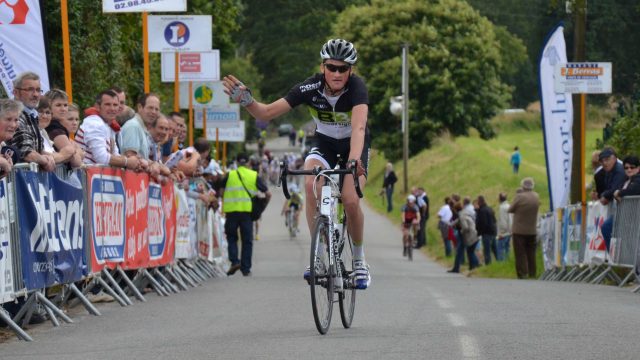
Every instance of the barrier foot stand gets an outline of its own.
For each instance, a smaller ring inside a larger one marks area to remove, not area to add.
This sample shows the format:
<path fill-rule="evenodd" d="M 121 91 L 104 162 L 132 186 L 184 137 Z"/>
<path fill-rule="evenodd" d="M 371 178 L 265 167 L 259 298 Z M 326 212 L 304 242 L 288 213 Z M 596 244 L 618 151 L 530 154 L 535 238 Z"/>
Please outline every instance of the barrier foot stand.
<path fill-rule="evenodd" d="M 173 270 L 175 271 L 175 275 L 176 274 L 179 276 L 187 283 L 192 287 L 197 287 L 198 285 L 188 276 L 183 272 L 179 265 L 178 263 L 178 265 L 174 266 Z"/>
<path fill-rule="evenodd" d="M 192 274 L 194 274 L 199 281 L 199 283 L 202 283 L 206 281 L 207 279 L 205 275 L 203 274 L 202 273 L 198 266 L 196 262 L 190 264 L 189 265 L 187 268 Z"/>
<path fill-rule="evenodd" d="M 201 266 L 212 276 L 210 277 L 216 277 L 217 275 L 215 272 L 214 266 L 213 262 L 212 262 L 208 260 L 204 260 L 201 262 Z"/>
<path fill-rule="evenodd" d="M 619 284 L 623 281 L 622 280 L 617 274 L 612 267 L 611 270 L 607 275 L 607 279 L 608 278 L 613 282 L 617 284 Z"/>
<path fill-rule="evenodd" d="M 28 341 L 33 341 L 33 339 L 20 327 L 14 322 L 4 308 L 0 307 L 0 319 L 2 320 L 13 330 L 17 337 L 23 340 Z"/>
<path fill-rule="evenodd" d="M 69 284 L 69 289 L 73 292 L 82 303 L 89 313 L 96 316 L 101 316 L 101 314 L 82 293 L 73 282 Z"/>
<path fill-rule="evenodd" d="M 116 270 L 120 275 L 127 285 L 127 286 L 133 293 L 135 297 L 139 300 L 143 302 L 146 302 L 146 300 L 139 290 L 128 277 L 122 268 L 118 266 Z"/>
<path fill-rule="evenodd" d="M 177 287 L 172 284 L 162 273 L 157 267 L 153 271 L 155 275 L 159 278 L 161 283 L 164 284 L 165 288 L 166 289 L 170 290 L 174 293 L 179 293 L 180 291 Z"/>
<path fill-rule="evenodd" d="M 141 268 L 143 269 L 138 270 L 150 281 L 151 285 L 156 292 L 159 296 L 170 296 L 167 292 L 153 276 L 148 272 L 146 268 Z"/>
<path fill-rule="evenodd" d="M 635 269 L 632 269 L 624 278 L 623 280 L 619 282 L 618 287 L 623 288 L 635 274 Z M 637 276 L 636 277 L 637 279 Z"/>
<path fill-rule="evenodd" d="M 124 306 L 132 305 L 133 303 L 129 298 L 126 293 L 120 286 L 110 273 L 106 268 L 103 268 L 101 274 L 105 276 L 111 285 L 110 287 L 116 292 L 118 293 L 119 297 L 123 300 L 125 304 Z"/>
<path fill-rule="evenodd" d="M 583 270 L 576 276 L 570 281 L 574 282 L 579 282 L 585 275 L 591 271 L 591 267 L 589 266 L 588 266 Z"/>
<path fill-rule="evenodd" d="M 569 281 L 573 275 L 577 272 L 578 269 L 577 266 L 575 266 L 559 281 Z"/>
<path fill-rule="evenodd" d="M 195 268 L 193 264 L 185 261 L 186 262 L 181 263 L 181 267 L 182 266 L 184 271 L 193 278 L 196 282 L 196 283 L 200 284 L 206 280 L 196 271 L 195 272 Z"/>
<path fill-rule="evenodd" d="M 565 270 L 565 268 L 558 268 L 555 273 L 550 279 L 552 281 L 557 281 L 563 274 Z"/>
<path fill-rule="evenodd" d="M 125 307 L 128 305 L 126 301 L 119 295 L 108 285 L 106 281 L 99 276 L 97 276 L 95 281 L 101 286 L 102 286 L 103 290 L 105 291 L 117 301 L 121 306 Z"/>
<path fill-rule="evenodd" d="M 550 271 L 551 270 L 545 270 L 542 274 L 539 279 L 541 281 L 545 281 Z"/>
<path fill-rule="evenodd" d="M 182 281 L 182 279 L 175 274 L 173 272 L 169 266 L 167 266 L 164 270 L 169 277 L 184 291 L 187 291 L 188 289 L 187 285 Z"/>
<path fill-rule="evenodd" d="M 54 327 L 59 327 L 60 325 L 60 324 L 56 317 L 52 311 L 52 310 L 45 306 L 44 305 L 44 309 L 48 316 Z"/>
<path fill-rule="evenodd" d="M 191 272 L 189 268 L 182 263 L 178 263 L 177 268 L 180 269 L 180 274 L 184 277 L 188 278 L 190 283 L 192 283 L 196 286 L 200 285 L 201 282 L 197 276 Z"/>
<path fill-rule="evenodd" d="M 205 277 L 207 279 L 212 278 L 213 276 L 211 273 L 202 262 L 199 261 L 195 263 L 195 268 L 200 271 L 200 275 Z"/>
<path fill-rule="evenodd" d="M 597 265 L 590 269 L 589 273 L 584 276 L 580 281 L 586 283 L 588 283 L 592 277 L 597 276 L 597 275 L 602 269 L 602 265 Z"/>
<path fill-rule="evenodd" d="M 40 302 L 42 305 L 47 307 L 52 310 L 54 314 L 61 318 L 62 318 L 62 320 L 68 323 L 73 323 L 73 321 L 65 314 L 52 303 L 42 294 L 36 290 L 35 294 L 37 302 Z"/>
<path fill-rule="evenodd" d="M 27 298 L 25 303 L 14 317 L 13 320 L 16 323 L 18 323 L 22 320 L 21 326 L 23 327 L 28 324 L 34 309 L 35 296 L 32 292 Z"/>
<path fill-rule="evenodd" d="M 607 274 L 611 271 L 611 267 L 607 267 L 607 268 L 590 282 L 589 283 L 593 285 L 594 284 L 598 284 L 602 282 L 607 276 Z"/>

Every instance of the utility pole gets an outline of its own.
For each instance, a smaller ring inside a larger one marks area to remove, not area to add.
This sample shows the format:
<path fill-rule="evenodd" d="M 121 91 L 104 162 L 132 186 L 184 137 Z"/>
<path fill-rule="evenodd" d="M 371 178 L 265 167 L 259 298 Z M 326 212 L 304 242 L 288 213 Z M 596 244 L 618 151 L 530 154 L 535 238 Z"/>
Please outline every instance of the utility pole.
<path fill-rule="evenodd" d="M 403 106 L 402 117 L 403 145 L 403 161 L 404 193 L 408 193 L 408 165 L 409 121 L 409 82 L 408 59 L 408 43 L 403 43 L 402 54 L 402 102 Z"/>
<path fill-rule="evenodd" d="M 574 118 L 572 130 L 573 136 L 573 155 L 572 164 L 571 193 L 570 199 L 573 204 L 583 201 L 584 181 L 585 174 L 583 172 L 585 161 L 584 139 L 585 125 L 581 120 L 586 107 L 586 94 L 573 94 L 573 110 Z M 586 28 L 587 0 L 572 0 L 572 5 L 571 10 L 574 17 L 574 57 L 573 62 L 586 62 Z"/>

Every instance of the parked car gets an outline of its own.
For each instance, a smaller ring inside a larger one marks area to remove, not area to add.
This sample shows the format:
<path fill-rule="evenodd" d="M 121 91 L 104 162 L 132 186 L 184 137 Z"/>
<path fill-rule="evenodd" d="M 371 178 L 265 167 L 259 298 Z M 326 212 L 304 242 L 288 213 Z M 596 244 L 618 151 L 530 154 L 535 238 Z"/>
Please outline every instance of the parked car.
<path fill-rule="evenodd" d="M 286 123 L 284 124 L 279 125 L 278 130 L 278 136 L 287 136 L 294 128 L 292 124 Z"/>

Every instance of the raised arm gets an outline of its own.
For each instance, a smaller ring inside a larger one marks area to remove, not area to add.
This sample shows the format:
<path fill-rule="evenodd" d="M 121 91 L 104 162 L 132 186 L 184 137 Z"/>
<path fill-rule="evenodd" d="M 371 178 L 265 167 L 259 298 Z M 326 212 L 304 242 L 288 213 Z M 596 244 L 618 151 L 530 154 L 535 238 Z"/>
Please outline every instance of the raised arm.
<path fill-rule="evenodd" d="M 224 90 L 230 97 L 234 101 L 240 103 L 254 118 L 262 120 L 270 120 L 286 113 L 291 110 L 291 107 L 287 101 L 281 98 L 269 104 L 260 103 L 253 98 L 248 87 L 245 85 L 233 75 L 226 75 L 223 79 Z"/>

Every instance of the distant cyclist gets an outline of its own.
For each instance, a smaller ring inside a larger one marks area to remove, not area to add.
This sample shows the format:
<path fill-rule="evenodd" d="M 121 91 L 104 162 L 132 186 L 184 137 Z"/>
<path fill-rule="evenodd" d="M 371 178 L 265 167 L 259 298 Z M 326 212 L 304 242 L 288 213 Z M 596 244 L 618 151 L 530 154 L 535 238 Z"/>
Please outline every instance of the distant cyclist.
<path fill-rule="evenodd" d="M 285 216 L 285 223 L 288 218 L 288 213 L 293 210 L 294 211 L 293 216 L 293 226 L 297 231 L 299 222 L 299 215 L 302 209 L 304 204 L 304 200 L 302 195 L 297 185 L 295 184 L 290 184 L 289 187 L 290 199 L 284 203 L 281 214 Z M 286 224 L 287 228 L 289 225 L 287 222 Z"/>
<path fill-rule="evenodd" d="M 413 244 L 409 243 L 409 240 L 411 229 L 413 229 L 413 234 L 416 235 L 419 229 L 420 219 L 420 210 L 416 202 L 416 197 L 411 194 L 407 198 L 406 203 L 401 207 L 402 217 L 402 223 L 403 245 L 404 245 L 403 252 L 403 256 L 407 256 L 409 249 Z"/>
<path fill-rule="evenodd" d="M 254 100 L 248 87 L 231 74 L 223 78 L 224 90 L 235 101 L 240 103 L 257 119 L 270 120 L 286 113 L 298 105 L 306 104 L 317 127 L 315 132 L 317 141 L 305 159 L 304 169 L 312 169 L 317 166 L 324 168 L 334 168 L 337 162 L 337 156 L 347 160 L 357 160 L 357 171 L 361 189 L 365 187 L 370 147 L 370 140 L 367 127 L 368 105 L 369 101 L 367 88 L 363 80 L 353 73 L 358 58 L 356 49 L 352 43 L 342 39 L 331 39 L 323 45 L 320 54 L 322 61 L 319 72 L 291 88 L 286 96 L 266 105 Z M 342 192 L 342 199 L 348 219 L 348 230 L 354 244 L 353 254 L 355 287 L 359 289 L 366 289 L 370 283 L 369 268 L 365 260 L 363 241 L 364 216 L 355 189 L 352 177 L 346 176 Z M 304 180 L 307 199 L 315 198 L 313 191 L 313 177 L 309 176 Z M 314 222 L 315 207 L 307 205 L 306 214 L 311 233 Z M 305 279 L 310 275 L 307 268 Z"/>

